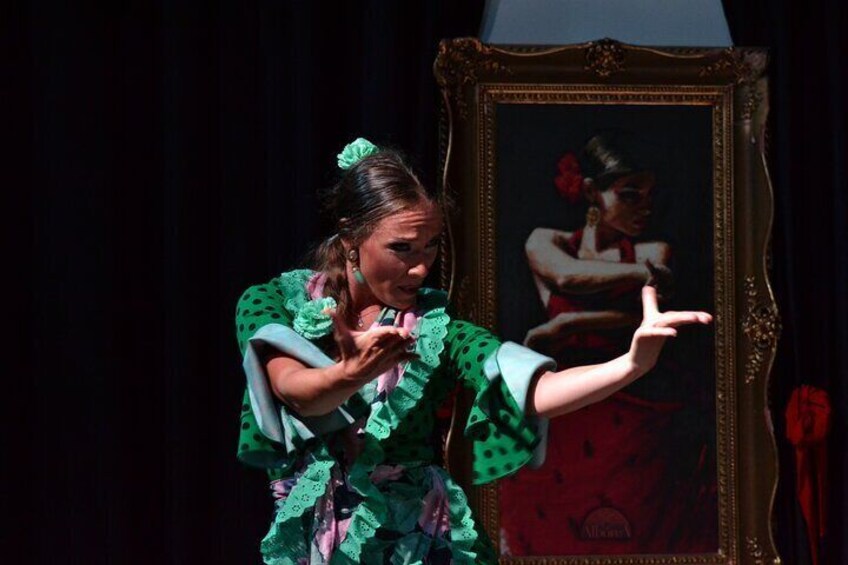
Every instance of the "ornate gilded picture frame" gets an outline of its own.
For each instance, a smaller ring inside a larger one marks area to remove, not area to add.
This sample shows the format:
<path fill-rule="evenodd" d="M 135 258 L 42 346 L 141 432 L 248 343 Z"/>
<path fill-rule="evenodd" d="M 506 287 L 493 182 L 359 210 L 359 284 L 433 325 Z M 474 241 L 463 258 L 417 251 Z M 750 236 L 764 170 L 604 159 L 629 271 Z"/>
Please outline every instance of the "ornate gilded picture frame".
<path fill-rule="evenodd" d="M 768 379 L 780 329 L 766 265 L 772 217 L 772 194 L 765 162 L 765 128 L 767 112 L 766 53 L 757 49 L 644 48 L 606 40 L 556 48 L 490 46 L 467 38 L 442 41 L 434 69 L 443 99 L 440 128 L 442 188 L 456 201 L 442 256 L 442 281 L 462 317 L 553 357 L 561 368 L 604 361 L 626 345 L 640 318 L 639 289 L 649 278 L 657 284 L 663 310 L 710 310 L 716 319 L 712 327 L 688 328 L 667 345 L 656 368 L 637 383 L 599 404 L 549 421 L 544 465 L 480 487 L 472 487 L 469 445 L 459 432 L 449 434 L 448 467 L 466 488 L 504 563 L 779 563 L 771 533 L 771 511 L 777 478 L 776 450 L 767 403 Z"/>

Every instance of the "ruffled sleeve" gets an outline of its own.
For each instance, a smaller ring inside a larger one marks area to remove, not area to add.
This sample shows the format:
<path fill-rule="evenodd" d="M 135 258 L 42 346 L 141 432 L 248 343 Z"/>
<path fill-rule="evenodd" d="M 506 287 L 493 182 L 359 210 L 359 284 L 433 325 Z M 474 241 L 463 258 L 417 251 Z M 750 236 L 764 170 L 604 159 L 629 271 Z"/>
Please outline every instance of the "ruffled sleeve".
<path fill-rule="evenodd" d="M 446 339 L 448 359 L 462 384 L 476 393 L 470 410 L 464 433 L 473 441 L 473 484 L 480 485 L 510 475 L 527 463 L 536 468 L 544 462 L 548 419 L 535 416 L 528 416 L 525 412 L 528 391 L 535 375 L 542 371 L 556 369 L 555 361 L 513 342 L 501 343 L 499 339 L 487 330 L 463 321 L 451 321 Z"/>
<path fill-rule="evenodd" d="M 274 349 L 299 360 L 309 367 L 324 367 L 334 363 L 319 347 L 292 329 L 298 308 L 305 303 L 305 295 L 292 297 L 292 293 L 304 288 L 308 277 L 309 271 L 294 271 L 265 284 L 251 287 L 244 293 L 238 303 L 236 318 L 237 333 L 247 384 L 242 408 L 238 455 L 240 461 L 252 466 L 279 470 L 285 473 L 310 446 L 323 436 L 348 426 L 367 412 L 368 406 L 358 394 L 329 414 L 313 417 L 302 417 L 279 401 L 271 391 L 264 364 L 268 349 Z"/>

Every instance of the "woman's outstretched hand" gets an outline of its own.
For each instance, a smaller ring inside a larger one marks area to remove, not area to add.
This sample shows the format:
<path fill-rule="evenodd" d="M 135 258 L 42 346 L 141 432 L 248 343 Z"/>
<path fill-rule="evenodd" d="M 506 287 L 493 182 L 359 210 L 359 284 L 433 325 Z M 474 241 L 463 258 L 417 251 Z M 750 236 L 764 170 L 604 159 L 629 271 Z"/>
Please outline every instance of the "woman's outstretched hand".
<path fill-rule="evenodd" d="M 340 362 L 342 366 L 345 380 L 362 384 L 372 380 L 399 363 L 417 358 L 415 353 L 407 350 L 413 339 L 407 329 L 388 326 L 382 326 L 362 332 L 353 331 L 344 320 L 332 313 L 334 337 L 341 356 Z"/>
<path fill-rule="evenodd" d="M 708 324 L 712 322 L 712 317 L 709 313 L 700 311 L 672 311 L 660 312 L 658 308 L 656 287 L 647 285 L 642 288 L 643 320 L 633 337 L 629 354 L 631 360 L 641 375 L 654 367 L 667 337 L 677 337 L 677 327 L 690 324 Z"/>

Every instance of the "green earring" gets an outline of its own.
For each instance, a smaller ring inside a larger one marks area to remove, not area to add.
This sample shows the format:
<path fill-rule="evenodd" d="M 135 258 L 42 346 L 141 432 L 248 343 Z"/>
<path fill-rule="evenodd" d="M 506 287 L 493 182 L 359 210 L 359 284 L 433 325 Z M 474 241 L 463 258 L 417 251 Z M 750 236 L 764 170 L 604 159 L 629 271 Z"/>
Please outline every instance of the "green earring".
<path fill-rule="evenodd" d="M 359 269 L 358 262 L 359 258 L 357 249 L 351 249 L 348 253 L 348 257 L 349 261 L 353 264 L 352 269 L 355 281 L 359 284 L 365 284 L 365 280 L 364 276 Z"/>

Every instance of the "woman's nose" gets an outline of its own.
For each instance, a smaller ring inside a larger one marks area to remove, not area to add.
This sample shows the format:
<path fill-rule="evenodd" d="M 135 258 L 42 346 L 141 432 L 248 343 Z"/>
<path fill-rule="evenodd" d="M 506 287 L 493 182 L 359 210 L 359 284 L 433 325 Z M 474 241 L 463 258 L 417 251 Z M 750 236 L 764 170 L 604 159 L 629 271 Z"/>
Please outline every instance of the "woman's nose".
<path fill-rule="evenodd" d="M 428 273 L 429 269 L 425 262 L 418 262 L 412 266 L 409 270 L 409 275 L 422 278 L 425 278 Z"/>

